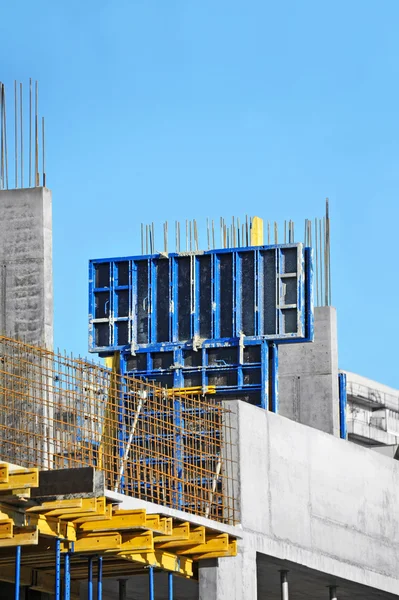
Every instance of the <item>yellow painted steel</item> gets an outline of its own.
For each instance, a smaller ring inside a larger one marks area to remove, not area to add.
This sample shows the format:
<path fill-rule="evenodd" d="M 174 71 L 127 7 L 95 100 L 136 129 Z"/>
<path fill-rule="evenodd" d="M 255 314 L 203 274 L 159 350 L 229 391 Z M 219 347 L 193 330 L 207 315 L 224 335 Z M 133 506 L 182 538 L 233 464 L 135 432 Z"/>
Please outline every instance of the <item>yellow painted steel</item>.
<path fill-rule="evenodd" d="M 187 522 L 159 514 L 147 514 L 146 509 L 120 510 L 104 497 L 96 498 L 57 499 L 39 504 L 32 500 L 11 497 L 10 503 L 0 502 L 0 581 L 12 581 L 15 556 L 15 546 L 25 546 L 22 556 L 21 579 L 27 587 L 50 593 L 54 587 L 54 553 L 55 539 L 60 539 L 62 552 L 71 551 L 73 542 L 74 549 L 72 575 L 72 590 L 78 590 L 78 581 L 87 577 L 87 555 L 103 555 L 103 577 L 120 577 L 142 572 L 149 566 L 172 572 L 184 577 L 193 577 L 193 562 L 207 558 L 234 556 L 237 552 L 236 541 L 226 533 L 219 534 L 202 526 L 194 526 Z M 37 483 L 32 470 L 12 471 L 3 465 L 0 472 L 4 484 L 9 485 L 14 475 L 20 478 L 27 477 L 22 484 L 34 487 Z M 30 488 L 22 488 L 23 498 Z"/>
<path fill-rule="evenodd" d="M 27 469 L 23 470 L 14 472 L 8 472 L 8 473 L 4 480 L 0 479 L 0 491 L 7 491 L 24 490 L 28 488 L 38 487 L 39 483 L 39 469 Z"/>
<path fill-rule="evenodd" d="M 251 229 L 251 246 L 260 246 L 264 244 L 264 239 L 263 220 L 259 217 L 255 216 L 252 220 Z"/>

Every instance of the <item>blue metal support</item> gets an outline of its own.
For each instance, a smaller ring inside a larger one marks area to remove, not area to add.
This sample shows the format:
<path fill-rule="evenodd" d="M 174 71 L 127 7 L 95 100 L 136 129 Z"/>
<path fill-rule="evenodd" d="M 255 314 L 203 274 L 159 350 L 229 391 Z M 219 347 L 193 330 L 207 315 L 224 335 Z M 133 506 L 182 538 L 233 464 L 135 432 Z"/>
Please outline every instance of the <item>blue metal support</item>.
<path fill-rule="evenodd" d="M 269 346 L 270 357 L 271 367 L 270 371 L 271 383 L 271 389 L 270 408 L 273 413 L 278 413 L 278 345 L 272 342 Z"/>
<path fill-rule="evenodd" d="M 339 385 L 339 402 L 340 424 L 340 437 L 343 439 L 347 439 L 347 418 L 346 414 L 347 404 L 347 377 L 345 373 L 339 373 L 338 377 Z"/>
<path fill-rule="evenodd" d="M 98 560 L 98 566 L 97 587 L 97 600 L 102 600 L 102 586 L 103 566 L 103 557 L 99 555 Z"/>
<path fill-rule="evenodd" d="M 93 600 L 93 558 L 91 555 L 88 559 L 88 597 L 87 595 L 88 600 Z"/>
<path fill-rule="evenodd" d="M 64 555 L 64 600 L 70 600 L 70 555 L 67 551 Z"/>
<path fill-rule="evenodd" d="M 183 460 L 182 437 L 181 433 L 182 429 L 182 421 L 183 417 L 182 412 L 182 405 L 181 400 L 178 396 L 173 400 L 174 408 L 174 419 L 177 432 L 175 438 L 175 454 L 174 458 L 175 466 L 175 474 L 178 480 L 177 488 L 174 494 L 174 504 L 177 509 L 182 508 L 183 504 Z"/>
<path fill-rule="evenodd" d="M 16 549 L 15 570 L 15 592 L 14 596 L 15 600 L 19 600 L 20 598 L 20 578 L 21 556 L 21 546 L 17 546 Z"/>
<path fill-rule="evenodd" d="M 54 600 L 60 600 L 61 581 L 61 553 L 60 549 L 61 543 L 60 539 L 56 539 L 55 560 L 55 581 Z"/>
<path fill-rule="evenodd" d="M 154 600 L 154 571 L 152 566 L 150 566 L 149 569 L 149 600 Z"/>
<path fill-rule="evenodd" d="M 173 600 L 173 573 L 170 572 L 168 575 L 168 600 Z"/>
<path fill-rule="evenodd" d="M 268 343 L 264 341 L 261 345 L 261 379 L 260 406 L 268 411 L 269 405 L 269 347 Z"/>

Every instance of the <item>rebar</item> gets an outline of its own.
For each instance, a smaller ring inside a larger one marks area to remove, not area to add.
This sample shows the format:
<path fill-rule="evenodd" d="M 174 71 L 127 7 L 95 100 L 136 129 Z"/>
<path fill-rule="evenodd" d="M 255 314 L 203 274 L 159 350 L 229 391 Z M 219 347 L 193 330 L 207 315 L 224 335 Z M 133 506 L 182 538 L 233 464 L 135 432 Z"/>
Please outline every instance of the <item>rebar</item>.
<path fill-rule="evenodd" d="M 104 471 L 107 489 L 195 514 L 230 523 L 237 521 L 238 514 L 233 495 L 235 464 L 232 459 L 230 413 L 219 403 L 201 395 L 165 389 L 142 380 L 120 375 L 116 363 L 113 370 L 58 352 L 52 352 L 0 335 L 0 459 L 26 467 L 38 467 L 42 469 L 59 469 L 91 466 Z"/>

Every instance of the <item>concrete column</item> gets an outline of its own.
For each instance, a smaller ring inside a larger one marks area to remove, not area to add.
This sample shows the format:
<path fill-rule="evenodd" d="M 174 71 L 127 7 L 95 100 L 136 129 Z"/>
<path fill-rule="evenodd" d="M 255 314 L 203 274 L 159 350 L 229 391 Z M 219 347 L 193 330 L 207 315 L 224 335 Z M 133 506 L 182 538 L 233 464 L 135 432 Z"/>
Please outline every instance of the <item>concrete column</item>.
<path fill-rule="evenodd" d="M 317 307 L 315 311 L 315 342 L 294 344 L 281 344 L 279 350 L 279 414 L 293 420 L 340 437 L 339 408 L 338 367 L 338 355 L 336 310 L 331 307 Z"/>
<path fill-rule="evenodd" d="M 281 591 L 281 600 L 289 600 L 289 596 L 288 577 L 288 571 L 286 570 L 282 570 L 281 572 L 280 570 Z"/>
<path fill-rule="evenodd" d="M 47 188 L 39 188 L 7 190 L 0 191 L 0 332 L 36 345 L 44 346 L 51 349 L 53 345 L 53 292 L 52 269 L 52 204 L 51 193 Z"/>
<path fill-rule="evenodd" d="M 199 600 L 257 600 L 257 581 L 256 558 L 256 552 L 241 548 L 236 558 L 224 558 L 213 561 L 200 561 L 199 566 Z"/>
<path fill-rule="evenodd" d="M 337 600 L 337 590 L 336 586 L 329 586 L 329 600 Z"/>

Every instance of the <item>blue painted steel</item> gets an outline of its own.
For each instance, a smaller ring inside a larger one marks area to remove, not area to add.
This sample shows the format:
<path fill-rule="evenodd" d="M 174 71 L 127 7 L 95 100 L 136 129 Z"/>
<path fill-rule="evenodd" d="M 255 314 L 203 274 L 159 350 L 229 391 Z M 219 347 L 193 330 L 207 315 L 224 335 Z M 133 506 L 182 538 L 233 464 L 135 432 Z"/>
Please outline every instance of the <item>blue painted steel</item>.
<path fill-rule="evenodd" d="M 187 257 L 170 253 L 168 259 L 160 259 L 159 255 L 93 260 L 89 265 L 89 309 L 90 351 L 108 353 L 133 347 L 162 352 L 167 344 L 177 344 L 189 348 L 192 344 L 192 338 L 198 335 L 199 321 L 200 257 L 209 255 L 212 260 L 210 310 L 213 324 L 209 341 L 219 340 L 224 344 L 236 345 L 240 333 L 242 320 L 242 298 L 246 296 L 242 286 L 242 257 L 252 255 L 254 259 L 256 309 L 254 314 L 255 328 L 253 338 L 263 338 L 273 341 L 302 341 L 306 336 L 306 328 L 308 303 L 306 298 L 309 285 L 307 279 L 309 257 L 301 244 L 287 244 L 283 245 L 214 250 L 190 255 L 190 279 L 187 283 L 190 289 L 190 331 L 191 339 L 178 339 L 177 324 L 179 320 L 177 297 L 179 282 L 177 263 Z M 220 316 L 224 309 L 220 305 L 220 258 L 227 254 L 231 254 L 233 267 L 231 277 L 232 293 L 232 312 L 231 316 L 233 327 L 231 337 L 221 338 Z M 169 260 L 169 280 L 170 286 L 169 301 L 169 339 L 164 342 L 157 342 L 157 318 L 168 318 L 164 313 L 157 315 L 157 265 L 162 261 Z M 140 263 L 147 263 L 149 268 L 148 295 L 142 300 L 148 321 L 148 334 L 146 343 L 137 344 L 137 278 L 135 274 Z M 273 285 L 273 279 L 279 283 L 275 311 L 277 328 L 264 330 L 263 299 L 263 287 Z M 129 288 L 130 294 L 129 316 L 118 312 L 118 292 Z M 118 281 L 117 270 L 119 262 L 129 263 L 129 286 L 121 286 Z M 129 322 L 129 334 L 126 339 L 117 339 L 118 324 L 122 322 Z M 268 270 L 266 280 L 263 266 L 265 256 L 275 258 L 275 270 Z M 96 313 L 96 298 L 109 293 L 109 298 L 100 314 Z M 109 279 L 96 278 L 96 268 L 109 264 Z M 296 286 L 296 302 L 290 292 L 290 302 L 285 304 L 285 289 L 292 289 L 293 281 Z M 96 326 L 109 327 L 109 335 L 96 339 Z M 297 258 L 296 271 L 292 271 L 294 253 Z M 297 327 L 294 326 L 293 312 L 297 312 Z M 290 310 L 291 318 L 287 319 Z"/>
<path fill-rule="evenodd" d="M 173 573 L 169 573 L 168 576 L 168 600 L 173 600 Z"/>
<path fill-rule="evenodd" d="M 93 600 L 93 558 L 91 555 L 88 559 L 88 597 L 87 595 L 88 600 Z"/>
<path fill-rule="evenodd" d="M 260 406 L 268 411 L 269 405 L 269 347 L 268 342 L 264 341 L 261 346 L 261 391 Z"/>
<path fill-rule="evenodd" d="M 102 600 L 102 587 L 103 567 L 103 557 L 99 555 L 98 560 L 98 564 L 97 585 L 97 600 Z"/>
<path fill-rule="evenodd" d="M 154 571 L 153 567 L 150 566 L 149 569 L 149 600 L 154 600 Z"/>
<path fill-rule="evenodd" d="M 60 539 L 56 539 L 55 546 L 55 581 L 54 600 L 60 600 L 61 580 L 61 555 L 60 546 L 61 542 Z"/>
<path fill-rule="evenodd" d="M 270 408 L 273 413 L 278 413 L 278 405 L 279 407 L 278 398 L 278 345 L 272 342 L 269 346 L 269 350 L 271 354 L 271 389 Z"/>
<path fill-rule="evenodd" d="M 347 377 L 345 373 L 339 373 L 338 377 L 339 379 L 339 398 L 340 420 L 340 437 L 343 439 L 347 439 L 347 417 L 346 413 L 347 409 Z"/>
<path fill-rule="evenodd" d="M 67 551 L 64 555 L 64 600 L 70 600 L 70 555 Z"/>
<path fill-rule="evenodd" d="M 14 596 L 15 600 L 19 600 L 20 598 L 20 579 L 21 557 L 21 546 L 17 546 L 16 548 L 15 569 L 15 589 Z"/>

